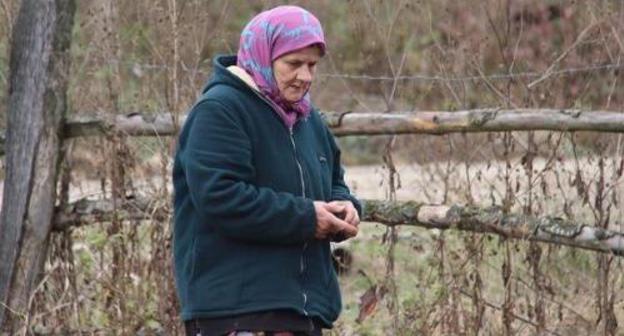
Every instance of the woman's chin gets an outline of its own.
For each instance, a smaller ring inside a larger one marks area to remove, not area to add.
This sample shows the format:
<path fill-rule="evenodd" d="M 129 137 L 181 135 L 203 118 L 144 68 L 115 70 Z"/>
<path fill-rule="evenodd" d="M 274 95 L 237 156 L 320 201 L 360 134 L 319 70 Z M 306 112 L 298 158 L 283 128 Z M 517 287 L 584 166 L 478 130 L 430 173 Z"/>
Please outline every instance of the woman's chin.
<path fill-rule="evenodd" d="M 292 104 L 299 102 L 303 97 L 303 95 L 299 94 L 297 95 L 289 95 L 283 98 L 289 103 Z"/>

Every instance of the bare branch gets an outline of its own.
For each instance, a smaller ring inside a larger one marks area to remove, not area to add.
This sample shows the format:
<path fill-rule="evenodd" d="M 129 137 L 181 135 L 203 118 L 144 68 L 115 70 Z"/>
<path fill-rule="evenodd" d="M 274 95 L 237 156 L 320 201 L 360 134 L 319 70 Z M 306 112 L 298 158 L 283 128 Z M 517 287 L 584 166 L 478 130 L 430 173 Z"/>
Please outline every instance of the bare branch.
<path fill-rule="evenodd" d="M 542 82 L 551 76 L 555 67 L 573 50 L 575 49 L 578 44 L 582 42 L 585 36 L 591 29 L 598 24 L 595 22 L 586 27 L 578 36 L 574 43 L 570 46 L 561 54 L 559 56 L 549 67 L 544 73 L 541 77 L 528 84 L 527 87 L 530 89 Z"/>
<path fill-rule="evenodd" d="M 538 324 L 535 322 L 526 317 L 521 316 L 517 314 L 512 313 L 512 317 L 517 320 L 525 323 L 535 327 L 537 328 Z M 482 299 L 483 303 L 487 306 L 491 308 L 499 311 L 503 311 L 504 307 L 501 306 Z M 474 300 L 474 296 L 466 291 L 462 289 L 460 289 L 460 293 Z M 552 335 L 561 336 L 561 334 L 557 333 L 557 332 L 546 329 L 545 330 L 547 333 Z"/>

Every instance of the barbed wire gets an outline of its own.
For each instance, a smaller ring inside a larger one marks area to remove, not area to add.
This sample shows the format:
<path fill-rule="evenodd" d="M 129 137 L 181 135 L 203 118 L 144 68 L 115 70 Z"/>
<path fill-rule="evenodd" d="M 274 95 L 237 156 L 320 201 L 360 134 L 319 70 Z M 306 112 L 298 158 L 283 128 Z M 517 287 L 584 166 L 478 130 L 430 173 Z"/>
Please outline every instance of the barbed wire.
<path fill-rule="evenodd" d="M 363 80 L 388 81 L 400 80 L 401 81 L 435 81 L 450 82 L 471 81 L 487 79 L 488 80 L 500 80 L 520 78 L 537 78 L 543 76 L 543 73 L 535 72 L 520 72 L 503 74 L 505 73 L 478 76 L 448 77 L 436 75 L 423 75 L 419 74 L 393 77 L 389 76 L 356 75 L 348 74 L 331 74 L 327 73 L 317 74 L 317 76 L 331 78 L 341 78 Z M 606 70 L 615 70 L 624 68 L 624 64 L 608 64 L 604 65 L 593 65 L 585 67 L 563 69 L 551 72 L 550 76 L 564 75 L 568 74 Z"/>
<path fill-rule="evenodd" d="M 539 78 L 545 74 L 541 72 L 532 71 L 530 72 L 500 73 L 487 75 L 453 76 L 447 76 L 423 74 L 403 75 L 395 77 L 391 76 L 379 76 L 364 74 L 326 73 L 318 73 L 317 76 L 321 78 L 339 78 L 353 80 L 384 81 L 409 81 L 432 82 L 457 82 L 487 80 L 495 81 L 522 78 Z M 568 68 L 552 71 L 548 76 L 563 76 L 573 74 L 589 72 L 624 69 L 624 63 L 613 63 L 611 64 L 594 64 L 589 66 Z M 111 61 L 110 64 L 119 63 L 130 67 L 133 73 L 138 74 L 145 70 L 167 70 L 173 67 L 169 65 L 149 64 L 145 64 L 129 62 L 123 62 Z M 193 72 L 206 76 L 210 73 L 204 69 L 190 69 L 183 66 L 181 70 L 189 73 Z"/>

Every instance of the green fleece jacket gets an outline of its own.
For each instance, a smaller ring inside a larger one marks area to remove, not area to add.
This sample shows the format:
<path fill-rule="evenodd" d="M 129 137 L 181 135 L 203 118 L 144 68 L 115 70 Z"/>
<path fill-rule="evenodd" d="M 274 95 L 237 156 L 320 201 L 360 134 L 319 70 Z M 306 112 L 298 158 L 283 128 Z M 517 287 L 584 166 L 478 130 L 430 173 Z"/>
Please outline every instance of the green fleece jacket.
<path fill-rule="evenodd" d="M 309 117 L 298 121 L 290 131 L 266 99 L 226 67 L 236 64 L 236 56 L 215 57 L 213 76 L 189 114 L 180 135 L 173 169 L 175 226 L 174 233 L 174 255 L 176 283 L 184 320 L 206 317 L 219 317 L 277 309 L 291 309 L 308 316 L 318 318 L 329 328 L 341 310 L 341 300 L 336 275 L 332 267 L 329 241 L 314 239 L 316 220 L 313 200 L 351 200 L 361 213 L 360 205 L 344 183 L 339 151 L 333 137 L 316 110 Z"/>

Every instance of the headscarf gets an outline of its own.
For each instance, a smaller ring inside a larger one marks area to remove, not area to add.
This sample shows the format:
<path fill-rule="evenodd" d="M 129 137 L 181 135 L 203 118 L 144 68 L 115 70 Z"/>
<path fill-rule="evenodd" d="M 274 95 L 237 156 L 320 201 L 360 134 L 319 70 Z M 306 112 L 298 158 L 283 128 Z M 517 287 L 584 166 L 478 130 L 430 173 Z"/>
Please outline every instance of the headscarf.
<path fill-rule="evenodd" d="M 312 45 L 318 45 L 323 56 L 326 48 L 322 26 L 316 17 L 305 9 L 295 6 L 281 6 L 262 12 L 253 18 L 246 26 L 242 32 L 237 57 L 237 65 L 242 68 L 252 77 L 262 94 L 269 99 L 288 128 L 292 127 L 299 118 L 306 118 L 312 110 L 308 91 L 299 102 L 292 103 L 285 101 L 281 96 L 273 73 L 272 62 L 283 55 Z"/>

